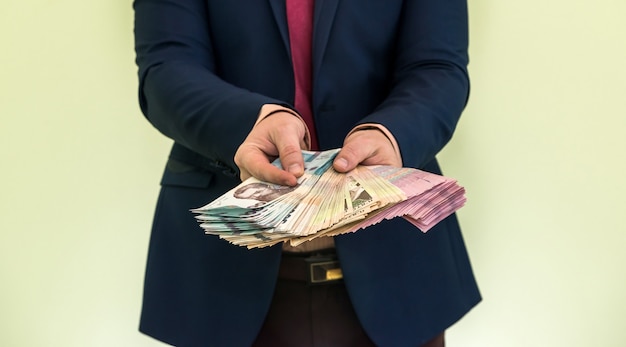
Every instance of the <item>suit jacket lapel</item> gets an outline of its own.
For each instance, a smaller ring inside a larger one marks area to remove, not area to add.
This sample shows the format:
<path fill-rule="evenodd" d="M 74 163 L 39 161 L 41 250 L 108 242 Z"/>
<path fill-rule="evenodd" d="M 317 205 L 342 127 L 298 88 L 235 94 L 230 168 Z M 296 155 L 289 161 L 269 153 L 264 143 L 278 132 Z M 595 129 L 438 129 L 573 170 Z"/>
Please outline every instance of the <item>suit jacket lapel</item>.
<path fill-rule="evenodd" d="M 269 0 L 274 16 L 275 21 L 278 27 L 286 50 L 289 52 L 290 48 L 288 32 L 288 25 L 286 19 L 286 9 L 285 0 Z"/>
<path fill-rule="evenodd" d="M 312 61 L 313 67 L 313 78 L 314 82 L 320 67 L 328 41 L 331 29 L 335 16 L 339 0 L 315 0 L 314 20 L 313 25 L 314 29 L 313 36 L 313 45 L 312 49 L 313 53 Z"/>

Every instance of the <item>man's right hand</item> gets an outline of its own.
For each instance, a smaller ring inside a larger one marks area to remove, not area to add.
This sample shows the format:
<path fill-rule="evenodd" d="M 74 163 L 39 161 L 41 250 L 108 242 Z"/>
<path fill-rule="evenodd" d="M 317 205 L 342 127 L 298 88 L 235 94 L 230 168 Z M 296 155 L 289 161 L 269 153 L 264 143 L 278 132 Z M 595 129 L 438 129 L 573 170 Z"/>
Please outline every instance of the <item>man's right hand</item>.
<path fill-rule="evenodd" d="M 304 172 L 304 162 L 301 150 L 308 148 L 305 142 L 307 131 L 304 122 L 288 110 L 274 113 L 258 122 L 238 149 L 233 159 L 240 170 L 240 177 L 242 181 L 252 176 L 260 180 L 282 185 L 293 186 L 297 184 L 297 180 Z M 280 158 L 283 171 L 270 163 L 276 158 Z"/>

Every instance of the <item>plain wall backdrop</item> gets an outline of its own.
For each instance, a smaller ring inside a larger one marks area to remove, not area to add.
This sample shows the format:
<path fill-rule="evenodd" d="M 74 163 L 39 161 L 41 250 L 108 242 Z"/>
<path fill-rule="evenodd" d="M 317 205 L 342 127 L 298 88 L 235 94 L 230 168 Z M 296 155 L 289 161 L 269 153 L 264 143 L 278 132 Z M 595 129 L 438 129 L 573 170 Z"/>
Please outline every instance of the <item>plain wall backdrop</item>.
<path fill-rule="evenodd" d="M 447 333 L 448 346 L 512 347 L 539 346 L 626 346 L 626 222 L 626 154 L 626 3 L 622 0 L 565 0 L 543 1 L 469 0 L 470 16 L 472 94 L 455 136 L 440 156 L 445 174 L 458 179 L 467 189 L 468 203 L 459 214 L 484 301 Z M 138 109 L 132 32 L 133 26 L 131 0 L 3 1 L 0 5 L 0 322 L 0 345 L 8 347 L 55 346 L 159 346 L 163 345 L 137 332 L 143 276 L 151 221 L 160 177 L 170 143 L 146 122 Z"/>

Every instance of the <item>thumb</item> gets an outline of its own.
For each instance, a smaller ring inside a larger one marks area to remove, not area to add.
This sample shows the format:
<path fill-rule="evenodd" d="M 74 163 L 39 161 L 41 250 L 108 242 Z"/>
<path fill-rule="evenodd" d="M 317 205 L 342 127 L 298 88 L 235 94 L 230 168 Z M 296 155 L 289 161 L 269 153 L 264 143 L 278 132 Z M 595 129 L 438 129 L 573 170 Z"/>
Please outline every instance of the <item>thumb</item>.
<path fill-rule="evenodd" d="M 302 176 L 304 172 L 304 161 L 302 153 L 299 145 L 286 145 L 284 146 L 279 146 L 278 148 L 280 160 L 282 166 L 284 170 L 292 174 L 296 177 Z"/>
<path fill-rule="evenodd" d="M 333 166 L 336 171 L 344 173 L 349 171 L 355 168 L 362 160 L 360 155 L 358 149 L 354 148 L 349 144 L 351 143 L 346 143 L 337 155 L 333 163 Z"/>

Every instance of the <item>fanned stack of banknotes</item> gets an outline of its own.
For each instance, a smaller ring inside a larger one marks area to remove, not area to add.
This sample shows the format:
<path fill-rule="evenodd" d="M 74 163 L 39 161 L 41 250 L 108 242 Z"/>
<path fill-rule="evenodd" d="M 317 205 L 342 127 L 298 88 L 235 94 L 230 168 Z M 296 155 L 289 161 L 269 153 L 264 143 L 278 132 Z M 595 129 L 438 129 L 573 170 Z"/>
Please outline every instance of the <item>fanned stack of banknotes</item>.
<path fill-rule="evenodd" d="M 360 166 L 347 173 L 338 173 L 332 167 L 332 163 L 339 149 L 320 152 L 304 151 L 305 172 L 294 187 L 277 185 L 250 178 L 207 205 L 192 210 L 206 234 L 214 234 L 234 244 L 251 248 L 270 246 L 282 242 L 289 242 L 293 247 L 315 238 L 353 232 L 395 217 L 403 217 L 424 232 L 463 206 L 466 200 L 464 189 L 453 179 L 412 168 L 399 168 L 387 166 Z M 278 159 L 273 164 L 280 167 Z"/>

